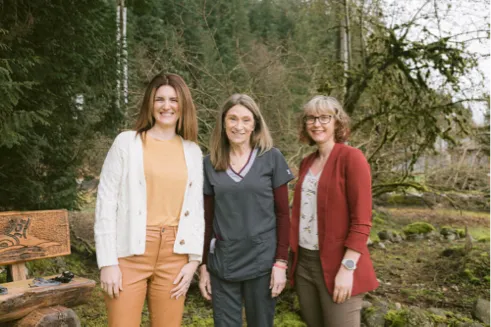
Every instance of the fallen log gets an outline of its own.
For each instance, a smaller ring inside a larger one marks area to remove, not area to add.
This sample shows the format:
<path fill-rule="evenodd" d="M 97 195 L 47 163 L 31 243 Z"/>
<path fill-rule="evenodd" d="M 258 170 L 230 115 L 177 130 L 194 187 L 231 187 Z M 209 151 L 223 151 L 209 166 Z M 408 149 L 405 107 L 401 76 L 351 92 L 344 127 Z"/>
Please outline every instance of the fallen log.
<path fill-rule="evenodd" d="M 8 289 L 8 294 L 4 295 L 0 295 L 0 322 L 10 321 L 19 319 L 38 309 L 53 306 L 61 305 L 69 307 L 87 302 L 95 285 L 95 281 L 78 277 L 74 277 L 70 283 L 51 286 L 31 287 L 28 285 L 33 283 L 33 279 L 25 280 L 1 284 Z"/>

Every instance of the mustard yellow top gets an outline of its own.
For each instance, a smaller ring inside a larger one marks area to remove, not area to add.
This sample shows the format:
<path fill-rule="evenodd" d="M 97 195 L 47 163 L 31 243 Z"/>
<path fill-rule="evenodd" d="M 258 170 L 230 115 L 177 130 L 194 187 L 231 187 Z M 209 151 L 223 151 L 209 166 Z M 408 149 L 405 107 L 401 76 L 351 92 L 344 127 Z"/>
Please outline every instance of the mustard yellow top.
<path fill-rule="evenodd" d="M 144 169 L 146 183 L 147 197 L 147 226 L 178 226 L 181 209 L 183 203 L 187 180 L 187 171 L 182 140 L 176 135 L 172 140 L 160 140 L 153 138 L 149 135 L 145 135 L 143 145 Z"/>

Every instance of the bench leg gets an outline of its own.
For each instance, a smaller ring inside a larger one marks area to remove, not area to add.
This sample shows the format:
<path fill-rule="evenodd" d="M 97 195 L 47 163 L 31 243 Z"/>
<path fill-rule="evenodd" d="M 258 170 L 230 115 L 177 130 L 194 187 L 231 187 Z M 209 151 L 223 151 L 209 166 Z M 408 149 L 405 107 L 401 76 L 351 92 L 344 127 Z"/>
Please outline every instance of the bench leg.
<path fill-rule="evenodd" d="M 75 312 L 71 309 L 61 306 L 55 306 L 51 307 L 39 309 L 32 312 L 25 317 L 19 320 L 12 325 L 12 327 L 81 327 L 80 321 Z"/>

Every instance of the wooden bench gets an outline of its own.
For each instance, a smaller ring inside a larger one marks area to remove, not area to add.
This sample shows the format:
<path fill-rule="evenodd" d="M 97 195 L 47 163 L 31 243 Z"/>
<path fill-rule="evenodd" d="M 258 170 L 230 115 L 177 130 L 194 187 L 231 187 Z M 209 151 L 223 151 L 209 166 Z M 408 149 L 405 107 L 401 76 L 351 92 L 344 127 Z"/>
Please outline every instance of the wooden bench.
<path fill-rule="evenodd" d="M 8 294 L 0 295 L 0 326 L 31 327 L 59 326 L 70 327 L 80 326 L 80 322 L 74 311 L 66 308 L 87 302 L 95 285 L 95 281 L 77 276 L 69 282 L 56 285 L 32 287 L 33 279 L 27 279 L 26 261 L 62 256 L 70 254 L 70 237 L 68 219 L 68 214 L 66 210 L 51 210 L 49 211 L 12 212 L 0 212 L 0 266 L 8 265 L 14 282 L 5 283 L 0 285 L 8 289 Z M 42 277 L 48 279 L 55 276 Z"/>

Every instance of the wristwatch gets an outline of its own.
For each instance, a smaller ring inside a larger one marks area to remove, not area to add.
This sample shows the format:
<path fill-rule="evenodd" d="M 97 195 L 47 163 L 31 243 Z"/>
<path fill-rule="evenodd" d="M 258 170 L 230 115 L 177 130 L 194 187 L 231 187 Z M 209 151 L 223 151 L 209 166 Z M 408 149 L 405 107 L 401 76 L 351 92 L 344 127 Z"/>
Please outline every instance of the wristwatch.
<path fill-rule="evenodd" d="M 351 259 L 343 259 L 341 263 L 345 268 L 352 271 L 356 269 L 357 267 L 355 261 Z"/>

